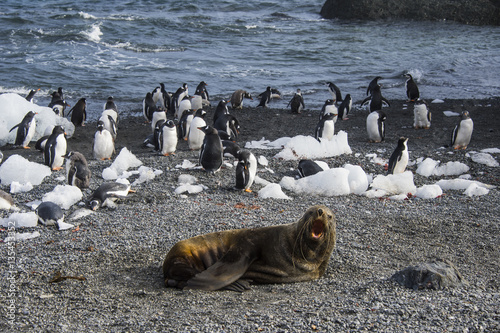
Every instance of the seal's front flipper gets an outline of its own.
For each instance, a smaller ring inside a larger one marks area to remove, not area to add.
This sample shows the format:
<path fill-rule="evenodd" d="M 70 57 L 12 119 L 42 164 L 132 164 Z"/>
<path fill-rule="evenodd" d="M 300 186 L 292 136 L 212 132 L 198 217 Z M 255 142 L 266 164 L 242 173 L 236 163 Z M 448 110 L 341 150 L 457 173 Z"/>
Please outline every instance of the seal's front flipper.
<path fill-rule="evenodd" d="M 204 271 L 199 273 L 192 278 L 188 280 L 185 289 L 190 289 L 213 290 L 226 289 L 238 291 L 249 289 L 249 285 L 247 281 L 239 279 L 247 270 L 253 260 L 247 255 L 240 253 L 236 255 L 235 251 L 230 250 L 225 256 Z"/>

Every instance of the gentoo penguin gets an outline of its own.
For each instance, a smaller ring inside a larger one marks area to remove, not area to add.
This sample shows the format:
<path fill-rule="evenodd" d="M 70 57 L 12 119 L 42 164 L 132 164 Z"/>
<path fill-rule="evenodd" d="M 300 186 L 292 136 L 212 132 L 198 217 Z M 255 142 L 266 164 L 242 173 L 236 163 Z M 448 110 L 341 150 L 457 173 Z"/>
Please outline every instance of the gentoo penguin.
<path fill-rule="evenodd" d="M 242 109 L 243 107 L 243 99 L 246 98 L 253 100 L 251 94 L 246 91 L 242 89 L 239 89 L 234 92 L 233 93 L 231 97 L 231 105 L 233 109 Z"/>
<path fill-rule="evenodd" d="M 0 164 L 3 160 L 3 154 L 0 150 Z"/>
<path fill-rule="evenodd" d="M 117 130 L 118 128 L 118 123 L 119 119 L 118 112 L 113 109 L 106 109 L 102 112 L 101 116 L 109 116 L 113 118 L 116 128 Z"/>
<path fill-rule="evenodd" d="M 40 88 L 36 90 L 30 90 L 30 91 L 26 97 L 25 98 L 27 101 L 33 103 L 33 99 L 35 94 L 36 94 L 36 92 L 40 90 Z"/>
<path fill-rule="evenodd" d="M 161 89 L 160 85 L 159 87 L 158 85 L 152 92 L 152 97 L 155 104 L 157 104 L 159 99 L 160 100 L 161 100 L 160 104 L 162 107 L 163 99 Z"/>
<path fill-rule="evenodd" d="M 99 119 L 103 124 L 105 129 L 108 130 L 111 134 L 114 141 L 116 140 L 117 132 L 117 128 L 116 123 L 114 119 L 111 115 L 107 115 L 103 114 Z"/>
<path fill-rule="evenodd" d="M 371 112 L 367 117 L 366 124 L 369 142 L 380 142 L 384 140 L 385 134 L 385 126 L 386 114 L 379 110 Z"/>
<path fill-rule="evenodd" d="M 36 122 L 35 118 L 36 113 L 30 110 L 24 117 L 21 122 L 10 129 L 9 133 L 17 127 L 18 128 L 16 137 L 15 142 L 15 146 L 21 146 L 26 149 L 29 149 L 29 144 L 35 133 L 36 127 Z"/>
<path fill-rule="evenodd" d="M 319 172 L 324 171 L 317 163 L 311 160 L 305 159 L 303 159 L 299 161 L 298 167 L 298 171 L 301 178 L 313 175 Z"/>
<path fill-rule="evenodd" d="M 172 120 L 168 120 L 163 123 L 160 128 L 160 136 L 159 140 L 160 146 L 160 153 L 164 156 L 168 156 L 171 154 L 175 154 L 176 149 L 178 141 L 177 132 L 177 128 L 176 123 Z"/>
<path fill-rule="evenodd" d="M 408 138 L 402 137 L 398 140 L 398 144 L 396 148 L 392 154 L 389 160 L 388 170 L 388 174 L 396 174 L 403 173 L 405 170 L 409 160 L 408 148 L 407 146 Z"/>
<path fill-rule="evenodd" d="M 239 122 L 236 118 L 236 117 L 230 114 L 224 114 L 220 116 L 219 116 L 215 122 L 214 124 L 214 128 L 226 132 L 229 136 L 229 140 L 233 141 L 237 140 L 240 130 L 240 126 Z"/>
<path fill-rule="evenodd" d="M 207 89 L 206 90 L 207 85 L 208 84 L 203 81 L 201 81 L 198 85 L 195 91 L 195 95 L 201 96 L 202 100 L 202 105 L 206 105 L 209 106 L 210 104 L 210 98 Z"/>
<path fill-rule="evenodd" d="M 267 90 L 259 95 L 260 96 L 261 96 L 260 102 L 257 107 L 262 107 L 266 108 L 271 99 L 272 92 L 271 91 L 271 87 L 269 86 L 265 89 Z"/>
<path fill-rule="evenodd" d="M 160 83 L 161 95 L 163 102 L 160 101 L 163 109 L 167 110 L 167 113 L 171 108 L 171 98 L 170 94 L 166 91 L 164 83 Z"/>
<path fill-rule="evenodd" d="M 187 140 L 191 123 L 192 119 L 193 121 L 195 111 L 192 109 L 188 109 L 190 110 L 185 110 L 181 116 L 178 127 L 178 138 L 180 139 Z"/>
<path fill-rule="evenodd" d="M 97 131 L 95 132 L 93 146 L 93 154 L 95 159 L 105 160 L 106 159 L 111 159 L 111 158 L 115 151 L 114 142 L 113 138 L 110 132 L 106 130 L 102 121 L 97 121 Z"/>
<path fill-rule="evenodd" d="M 153 114 L 156 109 L 156 106 L 153 99 L 152 95 L 149 91 L 143 100 L 143 115 L 147 122 L 151 122 Z"/>
<path fill-rule="evenodd" d="M 118 109 L 116 103 L 114 102 L 114 98 L 111 96 L 110 96 L 106 99 L 108 100 L 104 103 L 103 110 L 113 110 L 117 112 L 118 114 Z"/>
<path fill-rule="evenodd" d="M 203 132 L 205 134 L 200 152 L 199 158 L 199 162 L 202 167 L 207 171 L 213 173 L 218 171 L 222 165 L 223 159 L 223 148 L 222 143 L 217 131 L 214 127 L 209 125 L 202 127 L 198 127 L 198 130 Z"/>
<path fill-rule="evenodd" d="M 340 89 L 334 84 L 331 82 L 327 82 L 326 85 L 327 86 L 329 91 L 332 96 L 332 99 L 336 102 L 340 102 L 342 101 L 342 97 Z"/>
<path fill-rule="evenodd" d="M 370 82 L 367 88 L 366 94 L 367 96 L 372 95 L 372 93 L 375 88 L 375 87 L 379 86 L 378 80 L 382 79 L 382 77 L 378 76 L 377 76 Z"/>
<path fill-rule="evenodd" d="M 12 195 L 0 189 L 0 209 L 7 210 L 8 210 L 14 205 L 14 201 Z"/>
<path fill-rule="evenodd" d="M 473 130 L 473 122 L 470 116 L 468 111 L 463 111 L 461 115 L 461 119 L 459 123 L 455 127 L 452 133 L 451 140 L 451 146 L 455 149 L 466 149 L 470 142 Z"/>
<path fill-rule="evenodd" d="M 178 107 L 175 113 L 175 118 L 179 120 L 182 115 L 182 113 L 186 110 L 192 109 L 191 100 L 189 97 L 190 96 L 185 96 L 180 102 Z"/>
<path fill-rule="evenodd" d="M 36 149 L 43 153 L 44 152 L 44 148 L 48 138 L 50 137 L 50 133 L 49 135 L 45 135 L 38 139 L 36 143 L 35 144 L 35 149 Z"/>
<path fill-rule="evenodd" d="M 413 125 L 415 129 L 419 129 L 423 128 L 425 129 L 429 129 L 431 124 L 431 113 L 427 104 L 424 100 L 419 99 L 415 101 L 414 108 L 414 123 Z"/>
<path fill-rule="evenodd" d="M 218 104 L 214 113 L 213 120 L 214 125 L 217 120 L 217 118 L 225 114 L 229 114 L 229 111 L 227 105 L 227 101 L 223 99 L 218 103 Z"/>
<path fill-rule="evenodd" d="M 53 109 L 54 113 L 61 117 L 64 117 L 64 112 L 66 108 L 70 106 L 63 98 L 62 92 L 62 88 L 58 88 L 60 92 L 56 91 L 52 92 L 51 94 L 52 98 L 51 101 L 48 106 L 49 107 Z"/>
<path fill-rule="evenodd" d="M 382 109 L 383 103 L 385 103 L 389 106 L 391 105 L 390 104 L 388 100 L 382 96 L 381 89 L 380 85 L 376 85 L 373 89 L 370 96 L 366 98 L 362 101 L 361 106 L 363 106 L 366 102 L 370 100 L 370 112 L 376 111 Z"/>
<path fill-rule="evenodd" d="M 336 117 L 336 115 L 329 113 L 325 115 L 322 118 L 318 123 L 315 130 L 315 138 L 319 141 L 323 140 L 327 140 L 329 141 L 333 138 L 334 134 L 334 117 Z"/>
<path fill-rule="evenodd" d="M 116 208 L 114 201 L 120 198 L 124 198 L 130 193 L 136 192 L 132 190 L 130 184 L 125 184 L 117 182 L 105 182 L 97 188 L 87 200 L 88 206 L 94 211 L 101 207 L 107 206 L 111 208 Z"/>
<path fill-rule="evenodd" d="M 157 109 L 153 112 L 151 124 L 152 132 L 154 132 L 154 130 L 158 121 L 161 119 L 165 120 L 166 122 L 167 118 L 167 115 L 165 110 L 161 109 Z"/>
<path fill-rule="evenodd" d="M 256 175 L 257 169 L 257 160 L 252 152 L 246 149 L 243 149 L 238 152 L 238 163 L 236 167 L 236 189 L 244 190 L 247 192 L 251 192 L 250 188 L 254 181 Z"/>
<path fill-rule="evenodd" d="M 64 156 L 66 159 L 66 168 L 68 183 L 70 185 L 75 186 L 81 189 L 88 188 L 90 183 L 91 173 L 86 159 L 84 155 L 79 152 L 70 151 Z"/>
<path fill-rule="evenodd" d="M 348 114 L 349 114 L 352 107 L 352 102 L 351 95 L 347 93 L 344 99 L 338 108 L 338 114 L 341 120 L 347 120 L 348 118 Z"/>
<path fill-rule="evenodd" d="M 235 142 L 228 140 L 222 140 L 223 150 L 223 155 L 224 157 L 228 157 L 232 156 L 232 157 L 237 159 L 238 157 L 238 153 L 240 149 L 240 148 Z"/>
<path fill-rule="evenodd" d="M 183 83 L 182 87 L 178 88 L 176 92 L 173 94 L 172 98 L 173 108 L 172 108 L 174 112 L 177 112 L 180 102 L 184 99 L 184 97 L 188 95 L 188 87 L 186 83 Z"/>
<path fill-rule="evenodd" d="M 64 213 L 60 206 L 54 203 L 55 202 L 46 201 L 39 204 L 35 211 L 39 221 L 44 225 L 58 225 L 64 221 Z"/>
<path fill-rule="evenodd" d="M 232 139 L 228 133 L 222 130 L 218 129 L 217 129 L 219 137 L 224 141 L 224 140 L 231 141 L 232 141 Z"/>
<path fill-rule="evenodd" d="M 405 82 L 406 94 L 408 98 L 408 102 L 413 102 L 419 99 L 420 96 L 418 87 L 413 78 L 411 74 L 407 73 L 407 74 L 402 75 L 407 77 L 407 81 Z"/>
<path fill-rule="evenodd" d="M 73 107 L 68 113 L 68 117 L 72 112 L 71 118 L 71 122 L 76 126 L 83 126 L 85 125 L 86 117 L 86 100 L 85 98 L 81 98 Z"/>
<path fill-rule="evenodd" d="M 202 109 L 196 110 L 196 112 L 190 125 L 188 136 L 188 145 L 191 150 L 197 150 L 201 148 L 203 143 L 203 140 L 205 136 L 204 132 L 198 129 L 200 127 L 204 127 L 207 125 L 204 118 L 207 112 Z"/>
<path fill-rule="evenodd" d="M 52 133 L 47 140 L 44 147 L 44 161 L 45 165 L 49 166 L 52 170 L 56 171 L 61 169 L 64 162 L 64 155 L 66 155 L 67 145 L 66 137 L 65 136 L 66 134 L 62 126 L 56 125 L 52 131 Z"/>
<path fill-rule="evenodd" d="M 304 100 L 300 89 L 297 89 L 296 93 L 294 95 L 288 104 L 287 107 L 290 106 L 291 108 L 291 112 L 294 113 L 301 113 L 301 112 L 305 107 Z"/>
<path fill-rule="evenodd" d="M 334 116 L 334 122 L 336 122 L 338 114 L 338 110 L 336 106 L 335 107 L 335 102 L 333 99 L 329 99 L 325 101 L 319 116 L 320 121 L 325 115 L 329 114 L 333 114 Z"/>

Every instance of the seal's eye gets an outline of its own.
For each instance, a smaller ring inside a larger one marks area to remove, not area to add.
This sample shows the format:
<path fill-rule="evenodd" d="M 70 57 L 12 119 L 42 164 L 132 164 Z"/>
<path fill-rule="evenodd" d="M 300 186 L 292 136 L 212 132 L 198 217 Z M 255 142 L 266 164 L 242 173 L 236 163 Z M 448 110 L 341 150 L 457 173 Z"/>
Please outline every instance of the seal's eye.
<path fill-rule="evenodd" d="M 333 216 L 329 214 L 328 217 L 328 219 L 333 219 Z"/>

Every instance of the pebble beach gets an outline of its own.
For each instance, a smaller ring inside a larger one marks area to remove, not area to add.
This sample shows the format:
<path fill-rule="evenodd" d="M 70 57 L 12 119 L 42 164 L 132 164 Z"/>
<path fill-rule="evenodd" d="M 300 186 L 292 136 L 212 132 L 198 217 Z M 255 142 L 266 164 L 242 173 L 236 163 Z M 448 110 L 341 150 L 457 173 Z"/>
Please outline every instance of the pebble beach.
<path fill-rule="evenodd" d="M 330 168 L 351 164 L 360 165 L 367 174 L 385 174 L 384 165 L 373 163 L 367 155 L 374 153 L 388 160 L 400 136 L 409 137 L 410 160 L 429 157 L 442 162 L 458 161 L 468 165 L 470 178 L 492 186 L 487 195 L 469 196 L 458 190 L 446 190 L 439 198 L 395 200 L 354 195 L 327 197 L 285 192 L 291 199 L 262 199 L 257 192 L 264 186 L 256 182 L 249 193 L 234 190 L 234 168 L 226 167 L 213 175 L 198 169 L 176 168 L 185 160 L 198 164 L 198 153 L 189 150 L 186 142 L 179 142 L 176 154 L 168 157 L 160 156 L 143 146 L 143 141 L 152 130 L 138 109 L 137 116 L 122 117 L 118 126 L 116 152 L 126 147 L 146 166 L 163 172 L 152 180 L 133 187 L 136 192 L 118 202 L 116 209 L 102 208 L 92 214 L 72 220 L 70 215 L 83 207 L 78 204 L 66 211 L 66 221 L 76 227 L 61 232 L 55 227 L 39 225 L 20 232 L 40 232 L 39 237 L 15 243 L 14 248 L 7 242 L 0 243 L 1 331 L 19 332 L 339 332 L 363 331 L 386 332 L 500 332 L 499 257 L 500 169 L 471 161 L 470 152 L 500 147 L 500 98 L 483 100 L 447 100 L 429 105 L 433 114 L 431 129 L 413 129 L 413 106 L 405 101 L 395 101 L 387 108 L 386 137 L 382 143 L 369 143 L 366 137 L 366 109 L 356 108 L 346 121 L 337 120 L 335 132 L 346 131 L 352 153 L 325 159 Z M 177 241 L 205 233 L 238 228 L 255 228 L 297 221 L 309 206 L 324 204 L 335 213 L 337 224 L 337 243 L 325 275 L 316 281 L 291 284 L 253 285 L 251 290 L 241 293 L 226 291 L 185 291 L 164 287 L 161 269 L 166 253 Z M 300 114 L 291 114 L 288 109 L 274 109 L 248 107 L 230 112 L 240 120 L 242 130 L 237 142 L 243 148 L 248 141 L 313 134 L 319 111 L 307 109 Z M 440 290 L 411 290 L 390 279 L 393 274 L 407 267 L 435 260 L 450 260 L 469 283 L 465 286 Z M 92 159 L 92 140 L 96 123 L 88 123 L 68 139 L 68 150 L 78 151 L 86 156 L 93 174 L 90 189 L 83 190 L 85 198 L 103 182 L 101 172 L 113 162 Z M 298 161 L 286 161 L 274 158 L 278 150 L 251 149 L 255 156 L 264 156 L 269 162 L 267 168 L 259 164 L 258 177 L 277 184 L 285 176 L 296 177 Z M 447 117 L 442 111 L 462 112 L 468 110 L 474 122 L 474 133 L 468 149 L 455 151 L 446 146 L 459 117 Z M 63 182 L 64 170 L 53 173 L 31 191 L 13 195 L 17 207 L 29 212 L 25 203 L 37 200 Z M 207 188 L 195 194 L 175 194 L 181 174 L 191 174 Z M 43 157 L 31 144 L 31 150 L 2 148 L 5 160 L 14 153 L 34 162 L 43 163 Z M 425 177 L 415 173 L 416 165 L 410 165 L 416 187 L 448 177 Z M 211 124 L 215 105 L 207 109 L 207 123 Z M 9 263 L 12 252 L 16 255 L 14 268 Z M 7 229 L 2 229 L 0 239 L 7 238 Z M 7 217 L 10 212 L 0 211 L 0 217 Z M 7 193 L 10 188 L 0 184 Z"/>

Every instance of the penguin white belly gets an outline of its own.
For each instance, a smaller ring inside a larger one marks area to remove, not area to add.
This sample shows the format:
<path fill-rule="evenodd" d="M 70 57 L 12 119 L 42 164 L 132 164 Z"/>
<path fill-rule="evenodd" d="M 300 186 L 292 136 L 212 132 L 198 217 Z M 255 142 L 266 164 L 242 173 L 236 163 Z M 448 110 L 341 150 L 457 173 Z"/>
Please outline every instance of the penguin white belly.
<path fill-rule="evenodd" d="M 413 126 L 417 129 L 422 128 L 426 128 L 426 129 L 430 127 L 430 121 L 428 115 L 428 111 L 427 107 L 423 104 L 421 105 L 415 105 L 414 108 L 414 122 Z"/>
<path fill-rule="evenodd" d="M 324 124 L 322 134 L 322 139 L 326 139 L 329 141 L 331 141 L 334 135 L 334 121 L 332 120 L 328 120 L 330 121 L 325 121 Z"/>
<path fill-rule="evenodd" d="M 379 114 L 375 111 L 370 113 L 367 117 L 366 124 L 367 129 L 368 137 L 370 141 L 380 142 L 382 138 L 379 132 L 378 123 Z"/>
<path fill-rule="evenodd" d="M 191 101 L 191 109 L 196 110 L 201 109 L 203 106 L 203 100 L 201 96 L 199 95 L 193 95 Z M 182 116 L 182 113 L 181 114 Z"/>
<path fill-rule="evenodd" d="M 188 136 L 188 144 L 190 149 L 193 150 L 199 150 L 202 146 L 205 135 L 205 133 L 197 128 L 199 127 L 203 127 L 207 126 L 205 120 L 199 117 L 195 117 L 191 122 Z"/>
<path fill-rule="evenodd" d="M 177 134 L 176 127 L 171 128 L 167 126 L 163 126 L 162 141 L 161 153 L 164 155 L 167 155 L 175 152 L 177 147 L 178 139 Z"/>
<path fill-rule="evenodd" d="M 179 105 L 178 109 L 175 115 L 176 118 L 179 119 L 184 111 L 187 110 L 191 109 L 191 101 L 187 100 L 189 99 L 183 99 L 179 104 Z"/>
<path fill-rule="evenodd" d="M 257 161 L 254 155 L 252 153 L 249 158 L 249 178 L 247 183 L 245 187 L 245 189 L 249 189 L 253 183 L 254 182 L 257 170 Z"/>
<path fill-rule="evenodd" d="M 473 131 L 473 123 L 472 119 L 461 120 L 460 124 L 453 147 L 457 147 L 459 148 L 463 147 L 467 147 L 470 142 L 472 133 Z"/>
<path fill-rule="evenodd" d="M 66 139 L 63 135 L 59 135 L 56 140 L 55 153 L 51 167 L 52 168 L 61 167 L 64 163 L 64 157 L 62 157 L 66 154 L 67 150 L 67 143 Z"/>
<path fill-rule="evenodd" d="M 31 122 L 24 140 L 22 144 L 24 146 L 22 147 L 27 147 L 31 141 L 35 133 L 36 129 L 36 122 L 34 118 Z"/>
<path fill-rule="evenodd" d="M 94 147 L 93 151 L 95 159 L 110 159 L 114 151 L 114 142 L 110 132 L 106 130 L 102 130 L 102 132 L 96 131 L 94 138 Z"/>
<path fill-rule="evenodd" d="M 406 167 L 408 164 L 409 157 L 408 152 L 407 150 L 403 151 L 403 152 L 399 161 L 397 161 L 394 167 L 393 174 L 397 174 L 402 173 L 405 171 Z"/>
<path fill-rule="evenodd" d="M 152 121 L 151 123 L 152 131 L 153 133 L 156 126 L 156 124 L 159 120 L 163 120 L 166 121 L 167 119 L 166 112 L 154 112 L 153 115 Z"/>

